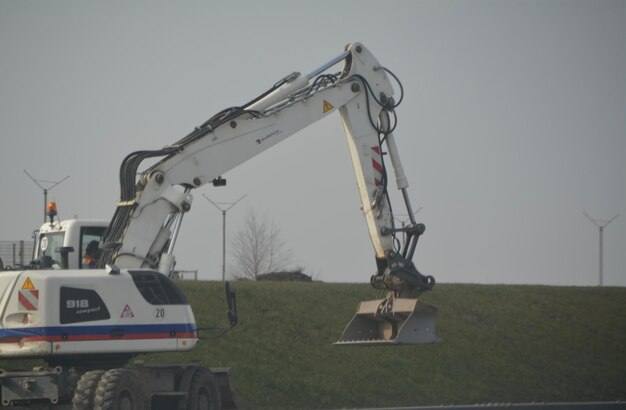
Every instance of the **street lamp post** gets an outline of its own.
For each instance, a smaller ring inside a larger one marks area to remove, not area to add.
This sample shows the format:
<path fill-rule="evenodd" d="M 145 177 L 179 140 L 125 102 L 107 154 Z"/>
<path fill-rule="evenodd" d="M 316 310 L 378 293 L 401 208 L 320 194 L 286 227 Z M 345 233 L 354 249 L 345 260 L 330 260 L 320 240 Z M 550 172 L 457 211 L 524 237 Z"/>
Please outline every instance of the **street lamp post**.
<path fill-rule="evenodd" d="M 585 212 L 583 213 L 594 225 L 598 227 L 599 233 L 599 282 L 598 286 L 603 286 L 603 236 L 604 228 L 608 225 L 620 215 L 618 214 L 609 220 L 594 219 Z"/>
<path fill-rule="evenodd" d="M 30 179 L 43 191 L 44 197 L 43 218 L 43 222 L 46 223 L 47 206 L 47 202 L 48 192 L 69 178 L 68 176 L 58 181 L 48 181 L 44 180 L 36 179 L 31 175 L 24 169 L 23 170 Z M 45 187 L 43 186 L 39 183 L 49 184 L 51 186 Z"/>
<path fill-rule="evenodd" d="M 247 195 L 244 195 L 234 202 L 230 203 L 217 203 L 213 201 L 205 195 L 203 194 L 204 198 L 208 200 L 214 207 L 221 211 L 222 215 L 222 263 L 222 281 L 225 281 L 226 264 L 225 259 L 226 261 L 226 215 L 227 211 L 231 209 Z M 220 205 L 229 205 L 224 208 Z"/>

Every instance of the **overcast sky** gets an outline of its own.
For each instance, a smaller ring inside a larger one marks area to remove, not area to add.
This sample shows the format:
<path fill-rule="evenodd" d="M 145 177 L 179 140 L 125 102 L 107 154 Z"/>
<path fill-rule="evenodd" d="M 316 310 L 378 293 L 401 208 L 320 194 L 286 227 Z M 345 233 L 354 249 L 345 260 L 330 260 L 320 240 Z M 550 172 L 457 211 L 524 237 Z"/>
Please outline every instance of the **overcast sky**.
<path fill-rule="evenodd" d="M 604 232 L 604 280 L 607 285 L 626 286 L 626 1 L 246 1 L 162 2 L 16 1 L 0 0 L 0 240 L 26 239 L 42 221 L 42 192 L 23 172 L 24 168 L 38 179 L 56 181 L 71 177 L 51 191 L 62 218 L 110 218 L 119 197 L 118 172 L 122 157 L 137 149 L 155 149 L 176 141 L 219 110 L 248 101 L 294 70 L 306 73 L 340 53 L 346 43 L 358 40 L 401 79 L 405 92 L 395 135 L 411 186 L 409 190 L 418 219 L 427 226 L 414 260 L 420 270 L 442 282 L 509 283 L 596 285 L 598 280 L 598 231 L 582 213 L 604 220 L 620 214 Z M 228 235 L 233 236 L 250 208 L 268 214 L 280 228 L 298 266 L 323 281 L 367 282 L 375 269 L 373 251 L 359 207 L 357 189 L 339 116 L 337 112 L 227 174 L 228 187 L 194 190 L 195 202 L 184 223 L 176 251 L 179 269 L 197 269 L 202 279 L 218 279 L 221 274 L 221 215 L 201 194 L 217 202 L 233 202 L 246 193 L 247 197 L 228 213 Z"/>

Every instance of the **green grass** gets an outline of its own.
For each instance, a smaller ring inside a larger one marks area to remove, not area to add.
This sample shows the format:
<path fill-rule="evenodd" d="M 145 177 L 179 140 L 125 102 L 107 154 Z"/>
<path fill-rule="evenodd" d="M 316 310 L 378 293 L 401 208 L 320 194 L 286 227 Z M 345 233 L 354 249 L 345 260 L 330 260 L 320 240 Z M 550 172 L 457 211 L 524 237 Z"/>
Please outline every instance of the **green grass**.
<path fill-rule="evenodd" d="M 222 338 L 202 341 L 198 348 L 187 354 L 146 356 L 147 361 L 198 360 L 210 367 L 232 366 L 235 370 L 235 387 L 244 408 L 266 409 L 336 408 L 513 402 L 600 401 L 626 399 L 626 289 L 489 285 L 439 285 L 421 299 L 438 307 L 437 334 L 443 340 L 433 345 L 361 347 L 333 346 L 361 300 L 376 298 L 377 293 L 367 285 L 356 284 L 236 282 L 240 325 Z M 222 284 L 206 282 L 181 282 L 181 286 L 188 296 L 200 325 L 224 324 L 225 305 Z"/>
<path fill-rule="evenodd" d="M 431 345 L 360 347 L 332 346 L 356 310 L 358 301 L 376 298 L 377 292 L 364 284 L 234 282 L 241 324 L 221 338 L 202 340 L 197 348 L 188 353 L 144 355 L 140 358 L 147 362 L 183 362 L 197 360 L 209 367 L 234 367 L 234 386 L 243 409 L 302 409 L 519 402 L 550 402 L 626 400 L 626 289 L 532 286 L 440 284 L 422 297 L 423 301 L 438 307 L 437 334 L 443 340 Z M 223 284 L 214 282 L 178 282 L 193 306 L 198 326 L 226 325 Z"/>

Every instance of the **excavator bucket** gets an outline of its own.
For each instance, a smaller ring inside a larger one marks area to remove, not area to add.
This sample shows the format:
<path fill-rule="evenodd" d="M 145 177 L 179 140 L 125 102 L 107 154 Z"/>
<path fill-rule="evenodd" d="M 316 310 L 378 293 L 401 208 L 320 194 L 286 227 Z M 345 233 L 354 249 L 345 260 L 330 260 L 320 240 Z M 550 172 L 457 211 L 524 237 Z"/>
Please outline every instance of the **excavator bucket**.
<path fill-rule="evenodd" d="M 376 345 L 399 344 L 416 344 L 433 343 L 439 340 L 435 333 L 435 320 L 437 313 L 437 309 L 430 305 L 420 302 L 416 299 L 404 298 L 388 298 L 366 301 L 360 303 L 356 314 L 345 328 L 341 337 L 335 344 L 340 345 Z"/>

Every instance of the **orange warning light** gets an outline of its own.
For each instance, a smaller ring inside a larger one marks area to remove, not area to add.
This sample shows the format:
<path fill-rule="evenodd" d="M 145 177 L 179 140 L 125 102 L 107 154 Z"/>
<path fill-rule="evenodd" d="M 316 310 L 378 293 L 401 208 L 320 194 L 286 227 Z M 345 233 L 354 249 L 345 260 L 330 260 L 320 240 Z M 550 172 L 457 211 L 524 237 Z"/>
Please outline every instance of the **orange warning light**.
<path fill-rule="evenodd" d="M 47 211 L 49 216 L 52 217 L 57 215 L 57 207 L 56 202 L 50 201 L 52 202 L 48 202 L 47 207 Z"/>
<path fill-rule="evenodd" d="M 57 215 L 57 208 L 56 203 L 51 201 L 52 202 L 48 202 L 47 207 L 47 213 L 50 220 L 51 225 L 52 224 L 55 216 Z"/>

